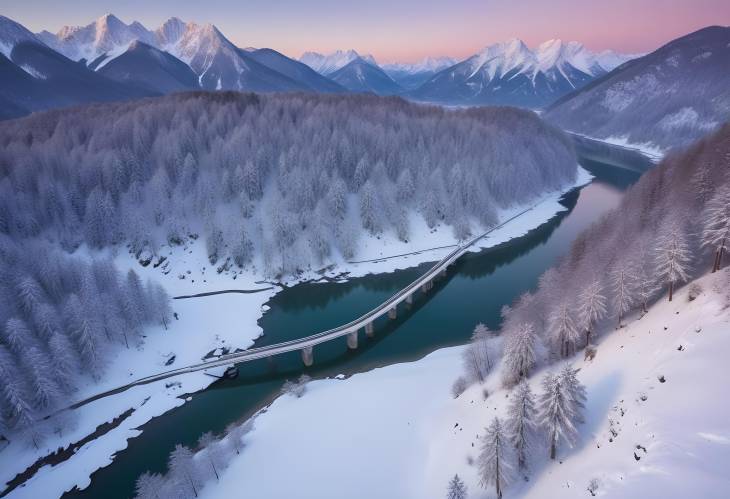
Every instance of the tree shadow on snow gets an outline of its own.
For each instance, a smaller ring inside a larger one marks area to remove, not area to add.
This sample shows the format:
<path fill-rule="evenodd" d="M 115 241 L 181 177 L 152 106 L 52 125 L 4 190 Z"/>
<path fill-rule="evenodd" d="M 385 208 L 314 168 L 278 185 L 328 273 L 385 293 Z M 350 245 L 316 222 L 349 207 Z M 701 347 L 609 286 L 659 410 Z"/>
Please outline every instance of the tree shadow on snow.
<path fill-rule="evenodd" d="M 586 409 L 584 414 L 585 422 L 577 426 L 579 434 L 577 442 L 571 449 L 563 440 L 558 448 L 557 458 L 553 462 L 549 458 L 549 448 L 544 441 L 537 441 L 528 472 L 530 481 L 524 481 L 521 472 L 508 490 L 506 497 L 521 497 L 525 494 L 536 484 L 543 473 L 549 473 L 553 466 L 560 466 L 578 454 L 589 445 L 594 445 L 598 439 L 596 434 L 604 421 L 608 418 L 610 410 L 615 404 L 615 400 L 620 388 L 622 375 L 619 370 L 614 370 L 601 378 L 598 382 L 591 384 L 587 389 L 587 396 Z M 580 475 L 571 478 L 575 487 L 586 488 L 591 477 Z M 554 493 L 558 494 L 563 484 L 556 484 Z"/>

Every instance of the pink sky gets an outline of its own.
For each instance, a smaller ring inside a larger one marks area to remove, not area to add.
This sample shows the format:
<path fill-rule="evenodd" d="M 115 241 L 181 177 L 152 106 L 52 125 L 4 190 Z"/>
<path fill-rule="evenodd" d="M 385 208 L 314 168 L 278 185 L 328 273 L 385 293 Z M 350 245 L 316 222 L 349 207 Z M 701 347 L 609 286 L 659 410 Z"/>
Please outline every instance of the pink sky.
<path fill-rule="evenodd" d="M 449 55 L 458 58 L 467 57 L 488 44 L 515 37 L 520 38 L 533 47 L 548 39 L 578 40 L 593 50 L 611 49 L 630 53 L 650 51 L 677 37 L 711 24 L 730 25 L 730 0 L 369 0 L 362 2 L 347 0 L 208 0 L 204 2 L 175 0 L 124 0 L 66 0 L 59 11 L 57 0 L 8 0 L 3 6 L 3 14 L 15 19 L 35 31 L 46 29 L 56 31 L 63 25 L 84 25 L 103 14 L 112 12 L 126 22 L 138 20 L 152 29 L 173 15 L 191 21 L 213 23 L 238 46 L 271 47 L 296 58 L 307 49 L 322 52 L 353 48 L 363 53 L 372 53 L 380 62 L 415 61 L 427 56 Z"/>

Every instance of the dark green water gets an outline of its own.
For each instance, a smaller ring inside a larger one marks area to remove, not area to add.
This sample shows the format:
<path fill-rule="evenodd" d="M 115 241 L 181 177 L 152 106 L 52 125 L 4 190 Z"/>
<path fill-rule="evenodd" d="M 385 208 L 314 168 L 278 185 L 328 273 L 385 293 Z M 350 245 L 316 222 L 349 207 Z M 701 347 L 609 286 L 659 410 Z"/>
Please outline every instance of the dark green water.
<path fill-rule="evenodd" d="M 428 294 L 418 293 L 410 310 L 400 305 L 398 320 L 379 319 L 376 323 L 376 336 L 370 340 L 361 331 L 357 351 L 348 351 L 344 338 L 315 347 L 313 368 L 304 369 L 298 353 L 285 354 L 272 360 L 262 360 L 241 365 L 238 379 L 221 382 L 194 396 L 190 402 L 146 424 L 142 435 L 130 441 L 127 449 L 119 453 L 112 465 L 93 474 L 90 488 L 65 494 L 66 498 L 127 498 L 133 496 L 134 482 L 143 471 L 164 471 L 168 454 L 177 442 L 193 446 L 201 434 L 207 431 L 220 432 L 231 422 L 247 417 L 268 403 L 278 392 L 284 380 L 306 372 L 315 378 L 366 371 L 375 367 L 418 359 L 439 348 L 466 342 L 476 322 L 482 322 L 493 328 L 498 328 L 500 308 L 534 287 L 540 274 L 566 253 L 577 234 L 619 203 L 625 189 L 639 178 L 639 173 L 585 159 L 581 163 L 597 177 L 590 185 L 565 196 L 562 202 L 569 209 L 526 235 L 494 248 L 463 257 Z M 265 333 L 256 343 L 261 346 L 305 336 L 349 321 L 379 304 L 425 271 L 429 264 L 393 273 L 363 277 L 344 283 L 302 284 L 278 293 L 269 303 L 270 309 L 260 321 Z"/>

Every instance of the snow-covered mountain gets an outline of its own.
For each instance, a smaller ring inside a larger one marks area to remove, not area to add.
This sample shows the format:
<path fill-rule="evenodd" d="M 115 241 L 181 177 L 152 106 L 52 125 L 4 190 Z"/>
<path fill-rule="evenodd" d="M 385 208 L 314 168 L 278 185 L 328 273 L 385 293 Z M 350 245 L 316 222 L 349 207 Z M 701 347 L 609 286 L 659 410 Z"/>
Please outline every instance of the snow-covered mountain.
<path fill-rule="evenodd" d="M 319 73 L 325 75 L 329 75 L 342 68 L 357 59 L 361 59 L 374 66 L 377 66 L 377 63 L 372 55 L 367 54 L 361 55 L 354 50 L 338 50 L 326 55 L 315 52 L 306 52 L 300 57 L 299 61 L 307 65 Z"/>
<path fill-rule="evenodd" d="M 287 57 L 279 52 L 272 49 L 264 48 L 260 49 L 244 49 L 246 55 L 260 63 L 294 80 L 307 86 L 307 90 L 324 93 L 343 93 L 348 91 L 346 89 L 334 81 L 322 75 L 303 63 Z"/>
<path fill-rule="evenodd" d="M 212 90 L 287 91 L 298 90 L 304 91 L 310 89 L 306 83 L 297 81 L 251 58 L 247 52 L 238 48 L 231 42 L 212 24 L 187 23 L 175 17 L 171 18 L 153 32 L 138 22 L 126 24 L 113 15 L 109 14 L 84 27 L 64 27 L 55 35 L 48 32 L 39 33 L 38 37 L 50 46 L 74 60 L 84 60 L 92 69 L 100 70 L 113 59 L 125 53 L 133 41 L 139 41 L 156 49 L 167 52 L 189 66 L 196 74 L 201 88 Z M 137 75 L 136 79 L 141 80 L 144 75 Z"/>
<path fill-rule="evenodd" d="M 358 57 L 340 69 L 329 75 L 334 81 L 353 92 L 362 93 L 373 93 L 379 95 L 394 95 L 402 92 L 403 88 L 390 77 L 378 66 Z"/>
<path fill-rule="evenodd" d="M 455 58 L 443 56 L 445 57 L 427 57 L 416 63 L 391 63 L 380 65 L 386 72 L 395 71 L 415 74 L 425 72 L 436 72 L 446 68 L 455 64 L 458 62 Z"/>
<path fill-rule="evenodd" d="M 415 99 L 458 104 L 505 104 L 529 107 L 541 107 L 574 90 L 581 87 L 593 79 L 608 72 L 630 57 L 607 51 L 599 56 L 591 52 L 578 42 L 564 42 L 560 40 L 548 40 L 532 51 L 519 38 L 487 46 L 478 53 L 459 63 L 437 73 L 411 94 Z"/>
<path fill-rule="evenodd" d="M 381 67 L 386 73 L 405 89 L 410 90 L 417 88 L 436 73 L 457 63 L 457 60 L 450 57 L 428 57 L 419 62 L 411 64 L 407 63 L 397 63 L 383 64 Z"/>
<path fill-rule="evenodd" d="M 143 42 L 136 40 L 131 42 L 127 50 L 119 56 L 103 60 L 96 70 L 107 78 L 148 90 L 152 93 L 164 94 L 177 91 L 199 89 L 198 78 L 189 66 L 167 52 L 162 51 Z"/>
<path fill-rule="evenodd" d="M 577 92 L 567 95 L 548 109 L 545 115 L 563 128 L 595 137 L 621 139 L 636 144 L 652 144 L 664 149 L 688 144 L 730 119 L 730 28 L 715 26 L 702 29 L 673 41 L 652 53 L 623 65 Z"/>
<path fill-rule="evenodd" d="M 20 24 L 4 16 L 0 15 L 0 51 L 5 57 L 10 58 L 13 48 L 18 44 L 22 42 L 31 42 L 44 44 L 39 38 Z"/>
<path fill-rule="evenodd" d="M 139 40 L 151 45 L 155 44 L 154 35 L 142 25 L 136 21 L 128 25 L 112 14 L 107 14 L 85 26 L 65 26 L 55 35 L 46 31 L 39 33 L 38 37 L 51 47 L 73 60 L 84 60 L 89 63 L 106 53 L 120 53 L 125 50 L 132 41 Z"/>

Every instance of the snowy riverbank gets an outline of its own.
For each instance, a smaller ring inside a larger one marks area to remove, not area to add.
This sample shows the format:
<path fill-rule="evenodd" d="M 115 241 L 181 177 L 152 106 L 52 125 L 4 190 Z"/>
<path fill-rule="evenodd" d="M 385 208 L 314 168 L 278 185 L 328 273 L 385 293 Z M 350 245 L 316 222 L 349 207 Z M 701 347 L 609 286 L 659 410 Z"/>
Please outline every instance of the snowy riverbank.
<path fill-rule="evenodd" d="M 156 372 L 197 362 L 209 352 L 224 349 L 248 348 L 262 332 L 257 322 L 266 309 L 265 303 L 281 288 L 261 282 L 261 277 L 252 272 L 223 271 L 219 273 L 208 264 L 203 243 L 197 243 L 168 250 L 167 263 L 142 267 L 126 253 L 116 256 L 116 262 L 120 269 L 134 268 L 143 277 L 159 281 L 173 297 L 225 289 L 265 290 L 250 294 L 225 294 L 174 301 L 173 308 L 180 320 L 173 320 L 168 331 L 161 327 L 147 330 L 144 344 L 120 351 L 108 368 L 103 380 L 97 384 L 90 383 L 77 392 L 76 401 Z M 181 395 L 202 390 L 215 380 L 204 373 L 193 373 L 174 379 L 137 387 L 116 395 L 92 402 L 77 410 L 78 420 L 75 429 L 48 438 L 37 451 L 14 442 L 0 452 L 0 478 L 6 482 L 54 450 L 71 446 L 93 433 L 97 426 L 126 414 L 116 426 L 81 446 L 62 462 L 42 467 L 20 487 L 11 492 L 10 497 L 57 497 L 74 486 L 87 487 L 92 472 L 111 463 L 114 454 L 127 447 L 127 441 L 140 434 L 139 427 L 150 420 L 184 403 Z M 449 249 L 431 250 L 426 249 L 456 244 L 452 230 L 445 226 L 431 232 L 420 218 L 414 217 L 412 224 L 414 237 L 407 244 L 397 240 L 394 234 L 364 240 L 356 260 L 371 260 L 425 249 L 416 254 L 354 264 L 336 260 L 324 275 L 333 279 L 345 272 L 352 277 L 392 271 L 439 259 Z M 522 235 L 545 222 L 566 208 L 558 202 L 565 191 L 546 194 L 533 209 L 480 242 L 479 248 L 492 246 Z M 590 174 L 579 168 L 579 176 L 573 188 L 590 182 Z M 525 207 L 520 206 L 499 214 L 505 220 Z M 301 280 L 319 279 L 323 274 L 311 272 L 301 276 Z"/>
<path fill-rule="evenodd" d="M 727 286 L 729 269 L 697 280 L 703 290 L 695 301 L 688 301 L 689 285 L 678 291 L 673 302 L 659 301 L 642 319 L 632 318 L 626 327 L 600 337 L 596 359 L 585 362 L 581 354 L 572 360 L 588 393 L 586 422 L 579 427 L 580 440 L 574 449 L 561 449 L 557 461 L 547 463 L 547 451 L 540 450 L 532 465 L 531 481 L 514 483 L 506 492 L 505 498 L 590 497 L 587 486 L 595 478 L 597 496 L 622 498 L 681 497 L 725 498 L 730 484 L 725 468 L 730 459 L 730 428 L 728 403 L 723 397 L 728 370 L 726 359 L 730 353 L 730 315 Z M 449 387 L 461 371 L 461 346 L 440 350 L 417 362 L 393 365 L 343 379 L 320 380 L 309 383 L 307 392 L 300 400 L 290 395 L 279 397 L 265 413 L 258 416 L 241 455 L 236 457 L 218 482 L 208 482 L 200 497 L 206 499 L 233 497 L 240 490 L 260 499 L 295 497 L 303 499 L 444 498 L 448 481 L 457 472 L 467 483 L 471 497 L 493 497 L 479 487 L 476 467 L 468 463 L 477 456 L 485 425 L 496 415 L 504 416 L 509 394 L 498 386 L 499 372 L 494 372 L 483 386 L 473 386 L 455 400 Z M 531 378 L 533 390 L 539 392 L 540 371 Z M 287 470 L 287 480 L 280 480 L 281 469 Z M 482 392 L 485 387 L 491 393 L 485 401 Z"/>

